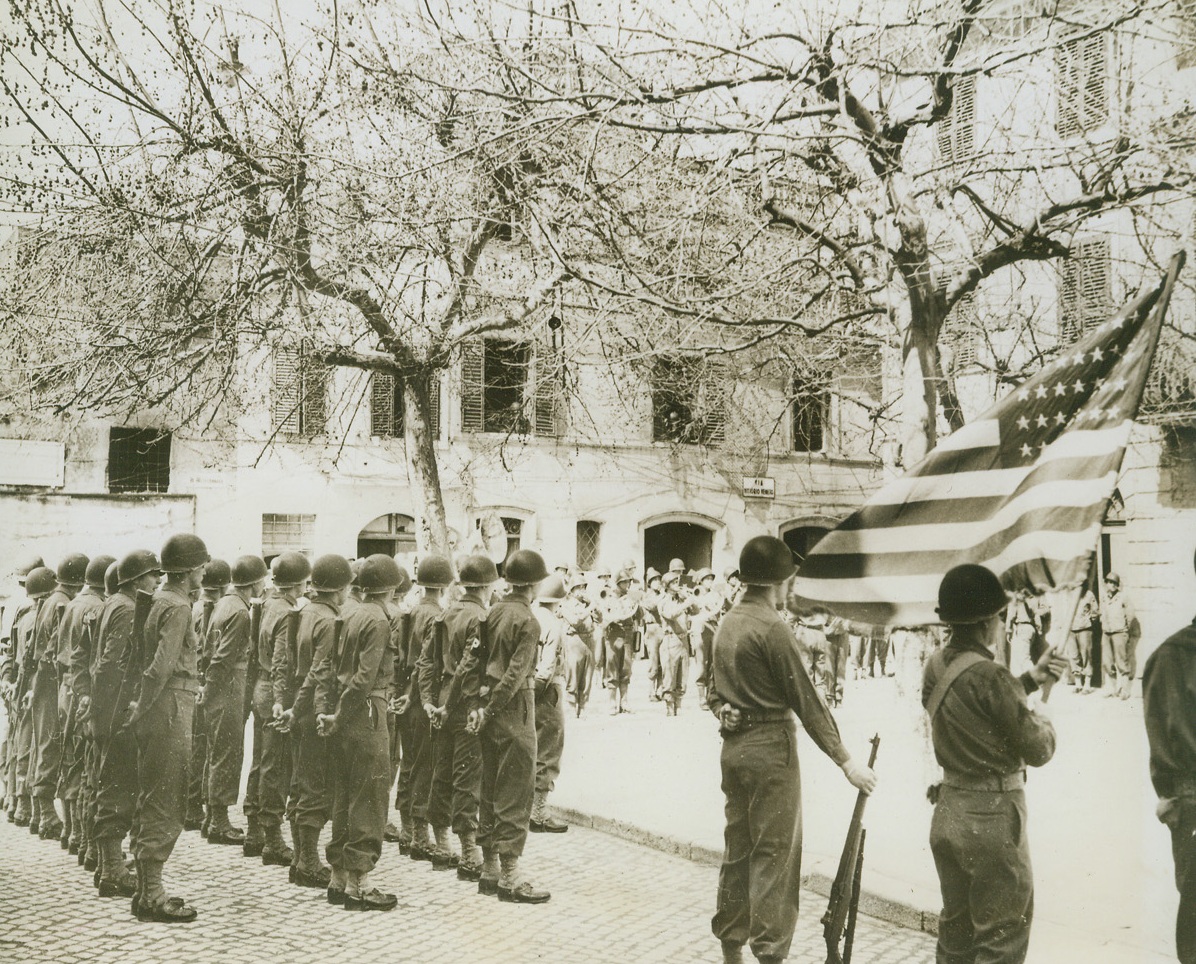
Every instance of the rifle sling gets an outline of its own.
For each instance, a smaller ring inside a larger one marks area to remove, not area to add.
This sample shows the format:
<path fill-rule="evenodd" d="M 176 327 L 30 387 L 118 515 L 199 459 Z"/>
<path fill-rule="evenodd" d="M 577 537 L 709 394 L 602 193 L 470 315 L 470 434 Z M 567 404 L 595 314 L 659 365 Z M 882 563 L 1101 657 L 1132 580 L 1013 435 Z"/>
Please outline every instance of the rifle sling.
<path fill-rule="evenodd" d="M 926 710 L 933 723 L 954 683 L 969 669 L 986 661 L 986 657 L 976 652 L 963 652 L 947 665 L 940 649 L 931 658 L 940 672 L 934 689 L 926 705 Z M 997 750 L 1004 748 L 992 732 L 992 725 L 961 700 L 955 700 L 952 708 L 953 714 L 962 718 L 963 725 L 973 736 Z"/>

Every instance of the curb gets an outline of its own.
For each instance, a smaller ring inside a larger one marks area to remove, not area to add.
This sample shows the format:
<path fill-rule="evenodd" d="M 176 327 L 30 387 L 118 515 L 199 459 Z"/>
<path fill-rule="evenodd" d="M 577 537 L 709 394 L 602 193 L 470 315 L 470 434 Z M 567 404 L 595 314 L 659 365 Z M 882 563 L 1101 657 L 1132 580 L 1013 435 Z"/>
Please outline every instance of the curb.
<path fill-rule="evenodd" d="M 553 806 L 554 812 L 571 824 L 601 832 L 671 855 L 683 858 L 705 866 L 718 867 L 723 859 L 721 851 L 678 838 L 649 831 L 627 822 L 591 814 L 565 807 Z M 902 927 L 937 935 L 939 921 L 937 912 L 929 912 L 864 889 L 860 894 L 859 910 L 866 915 Z M 829 898 L 834 879 L 820 871 L 802 873 L 802 887 Z"/>

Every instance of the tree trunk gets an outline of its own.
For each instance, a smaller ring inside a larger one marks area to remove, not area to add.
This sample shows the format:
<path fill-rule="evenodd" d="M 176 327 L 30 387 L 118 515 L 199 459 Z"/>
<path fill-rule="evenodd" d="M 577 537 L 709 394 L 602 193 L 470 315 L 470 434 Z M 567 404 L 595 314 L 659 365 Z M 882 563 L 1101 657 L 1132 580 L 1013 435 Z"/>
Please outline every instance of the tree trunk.
<path fill-rule="evenodd" d="M 451 558 L 446 516 L 435 449 L 435 440 L 430 419 L 429 378 L 425 371 L 406 375 L 403 381 L 404 431 L 409 468 L 409 478 L 413 491 L 417 520 L 417 546 L 421 554 L 434 553 Z"/>

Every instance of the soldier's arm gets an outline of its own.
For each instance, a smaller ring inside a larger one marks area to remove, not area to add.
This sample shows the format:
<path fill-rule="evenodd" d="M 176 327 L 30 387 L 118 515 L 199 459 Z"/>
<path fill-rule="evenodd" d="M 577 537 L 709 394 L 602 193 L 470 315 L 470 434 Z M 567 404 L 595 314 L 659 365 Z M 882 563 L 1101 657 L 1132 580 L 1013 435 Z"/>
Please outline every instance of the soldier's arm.
<path fill-rule="evenodd" d="M 436 665 L 440 660 L 437 656 L 437 620 L 426 623 L 424 636 L 415 665 L 415 673 L 419 700 L 422 705 L 434 703 L 436 698 L 435 689 L 435 677 L 439 676 L 442 668 Z"/>
<path fill-rule="evenodd" d="M 1056 735 L 1053 725 L 1045 715 L 1030 708 L 1026 700 L 1023 680 L 1013 677 L 1004 667 L 994 664 L 973 669 L 955 684 L 967 687 L 972 699 L 983 708 L 983 714 L 993 721 L 998 736 L 1007 740 L 1012 750 L 1024 759 L 1028 766 L 1042 766 L 1052 758 L 1056 744 Z"/>
<path fill-rule="evenodd" d="M 364 707 L 376 683 L 383 660 L 390 650 L 390 624 L 384 619 L 365 621 L 357 638 L 355 671 L 347 681 L 341 694 L 336 714 L 342 725 L 347 715 Z"/>
<path fill-rule="evenodd" d="M 72 641 L 70 665 L 71 683 L 72 690 L 77 699 L 91 696 L 91 684 L 90 663 L 99 613 L 97 609 L 88 612 L 80 623 Z"/>
<path fill-rule="evenodd" d="M 232 673 L 232 668 L 239 658 L 248 658 L 248 652 L 250 629 L 250 618 L 248 610 L 236 608 L 220 625 L 213 619 L 209 627 L 210 645 L 211 653 L 206 676 L 210 681 Z"/>
<path fill-rule="evenodd" d="M 273 701 L 276 705 L 286 705 L 288 688 L 292 670 L 291 657 L 287 636 L 290 616 L 288 612 L 273 625 L 271 632 L 271 645 L 272 649 L 271 666 L 271 685 Z"/>
<path fill-rule="evenodd" d="M 1185 750 L 1192 751 L 1191 741 L 1196 737 L 1196 681 L 1192 675 L 1190 660 L 1178 646 L 1162 645 L 1148 660 L 1142 677 L 1145 725 L 1149 744 L 1149 771 L 1153 787 L 1161 800 L 1177 796 L 1177 779 L 1185 775 L 1187 768 Z"/>
<path fill-rule="evenodd" d="M 316 668 L 331 654 L 333 637 L 333 621 L 329 619 L 317 619 L 308 611 L 300 628 L 299 645 L 299 663 L 297 667 L 297 678 L 301 679 L 291 707 L 295 716 L 304 716 L 312 714 L 315 706 Z"/>
<path fill-rule="evenodd" d="M 550 682 L 554 679 L 562 645 L 562 629 L 558 626 L 553 626 L 542 632 L 541 638 L 543 645 L 539 647 L 539 652 L 535 670 L 535 678 L 540 681 Z"/>
<path fill-rule="evenodd" d="M 143 674 L 138 702 L 139 715 L 143 715 L 150 706 L 155 702 L 178 667 L 190 626 L 190 612 L 188 607 L 171 605 L 162 607 L 154 635 L 156 639 L 147 639 L 147 643 L 152 642 L 156 644 L 152 661 Z M 147 625 L 147 637 L 150 629 Z"/>
<path fill-rule="evenodd" d="M 492 689 L 489 697 L 488 708 L 492 714 L 502 710 L 520 687 L 525 686 L 533 667 L 539 638 L 539 622 L 531 615 L 513 626 L 518 635 L 511 659 L 501 679 Z"/>
<path fill-rule="evenodd" d="M 838 765 L 842 766 L 850 757 L 843 744 L 833 716 L 819 697 L 807 672 L 795 636 L 782 622 L 771 628 L 765 641 L 767 661 L 774 678 L 780 685 L 788 705 L 794 710 L 807 732 L 819 748 Z"/>

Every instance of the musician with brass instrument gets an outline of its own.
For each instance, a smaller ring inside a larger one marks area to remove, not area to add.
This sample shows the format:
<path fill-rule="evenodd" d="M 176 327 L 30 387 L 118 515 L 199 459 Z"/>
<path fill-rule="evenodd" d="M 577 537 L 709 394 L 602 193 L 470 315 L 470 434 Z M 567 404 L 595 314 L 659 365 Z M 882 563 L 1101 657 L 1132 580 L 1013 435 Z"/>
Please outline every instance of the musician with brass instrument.
<path fill-rule="evenodd" d="M 666 716 L 677 716 L 687 687 L 691 654 L 689 641 L 690 615 L 697 609 L 691 590 L 683 585 L 679 574 L 671 570 L 663 576 L 659 612 L 664 633 L 660 648 L 662 678 L 661 685 L 662 700 L 666 703 Z"/>
<path fill-rule="evenodd" d="M 616 575 L 614 588 L 610 589 L 603 600 L 603 619 L 602 642 L 604 653 L 601 661 L 604 687 L 609 691 L 610 715 L 631 712 L 626 702 L 642 615 L 639 602 L 643 592 L 633 591 L 634 573 L 629 570 L 621 570 Z"/>

